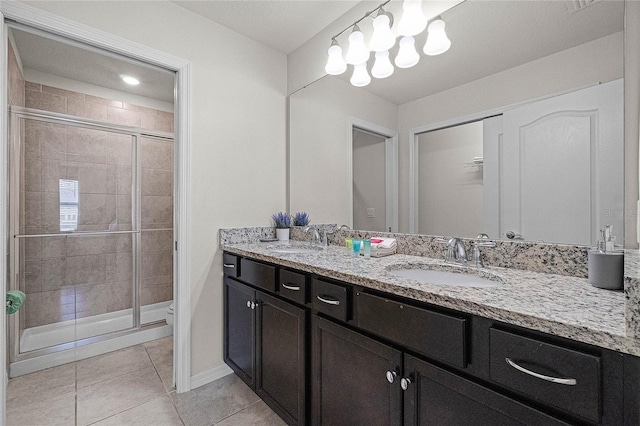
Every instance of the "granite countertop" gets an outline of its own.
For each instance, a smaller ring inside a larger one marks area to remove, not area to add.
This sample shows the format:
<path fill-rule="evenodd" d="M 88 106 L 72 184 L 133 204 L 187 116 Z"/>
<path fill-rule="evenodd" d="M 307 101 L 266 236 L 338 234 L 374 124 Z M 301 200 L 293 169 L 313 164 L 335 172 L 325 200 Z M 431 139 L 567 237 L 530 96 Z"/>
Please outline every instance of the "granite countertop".
<path fill-rule="evenodd" d="M 290 241 L 291 242 L 222 244 L 223 250 L 284 266 L 413 299 L 509 323 L 598 346 L 635 355 L 640 355 L 640 341 L 625 336 L 625 292 L 594 288 L 586 279 L 507 268 L 492 267 L 480 268 L 480 274 L 493 274 L 501 279 L 502 283 L 495 287 L 485 288 L 469 288 L 428 284 L 398 277 L 390 273 L 387 268 L 397 268 L 409 264 L 415 267 L 428 268 L 432 265 L 448 265 L 439 259 L 398 254 L 381 258 L 357 258 L 349 255 L 343 247 L 333 245 L 312 253 L 274 253 L 273 248 L 285 246 L 295 247 L 300 246 L 308 247 L 309 243 Z M 637 256 L 634 257 L 632 278 L 637 278 Z"/>

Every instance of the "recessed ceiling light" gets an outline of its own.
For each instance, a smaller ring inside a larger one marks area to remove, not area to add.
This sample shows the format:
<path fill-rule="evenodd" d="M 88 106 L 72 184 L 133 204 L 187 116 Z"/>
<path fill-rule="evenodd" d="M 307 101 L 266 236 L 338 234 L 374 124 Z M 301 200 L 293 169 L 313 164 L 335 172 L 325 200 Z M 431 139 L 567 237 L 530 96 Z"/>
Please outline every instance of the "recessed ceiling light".
<path fill-rule="evenodd" d="M 133 77 L 129 76 L 123 76 L 122 79 L 125 83 L 132 85 L 137 85 L 140 83 L 139 80 Z"/>

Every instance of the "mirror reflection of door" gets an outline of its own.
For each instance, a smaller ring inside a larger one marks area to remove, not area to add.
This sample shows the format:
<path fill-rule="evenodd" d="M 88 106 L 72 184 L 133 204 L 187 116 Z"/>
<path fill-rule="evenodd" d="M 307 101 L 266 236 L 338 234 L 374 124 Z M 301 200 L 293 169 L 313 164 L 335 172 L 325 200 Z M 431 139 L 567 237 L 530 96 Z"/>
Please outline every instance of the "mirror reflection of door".
<path fill-rule="evenodd" d="M 352 139 L 353 155 L 353 229 L 364 229 L 374 231 L 384 232 L 387 228 L 386 203 L 386 168 L 385 151 L 386 137 L 378 134 L 354 127 Z"/>

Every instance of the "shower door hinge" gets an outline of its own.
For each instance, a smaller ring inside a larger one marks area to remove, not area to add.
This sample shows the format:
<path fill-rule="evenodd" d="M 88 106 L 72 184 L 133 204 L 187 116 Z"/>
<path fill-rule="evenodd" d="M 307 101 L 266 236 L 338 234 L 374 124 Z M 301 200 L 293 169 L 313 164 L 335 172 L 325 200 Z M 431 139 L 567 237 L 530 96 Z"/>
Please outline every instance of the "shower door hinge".
<path fill-rule="evenodd" d="M 175 251 L 179 250 L 178 249 L 178 243 L 179 242 L 175 241 Z"/>

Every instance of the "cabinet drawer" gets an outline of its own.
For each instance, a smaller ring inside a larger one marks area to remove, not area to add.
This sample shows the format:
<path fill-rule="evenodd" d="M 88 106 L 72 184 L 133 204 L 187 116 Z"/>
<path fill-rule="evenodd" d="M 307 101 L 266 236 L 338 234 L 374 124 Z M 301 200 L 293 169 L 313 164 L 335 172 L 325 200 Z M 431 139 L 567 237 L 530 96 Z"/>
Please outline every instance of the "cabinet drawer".
<path fill-rule="evenodd" d="M 276 279 L 276 267 L 274 266 L 265 264 L 245 258 L 241 258 L 240 267 L 240 278 L 245 282 L 275 293 Z"/>
<path fill-rule="evenodd" d="M 306 282 L 307 276 L 304 274 L 283 269 L 280 270 L 279 289 L 280 295 L 299 304 L 305 304 L 307 300 L 306 296 L 307 292 L 307 287 Z"/>
<path fill-rule="evenodd" d="M 530 338 L 491 328 L 490 333 L 490 376 L 491 380 L 533 398 L 537 401 L 550 405 L 567 412 L 598 423 L 601 416 L 601 361 L 599 357 Z"/>
<path fill-rule="evenodd" d="M 312 285 L 312 303 L 313 309 L 345 322 L 348 320 L 348 308 L 350 288 L 318 279 L 314 279 Z"/>
<path fill-rule="evenodd" d="M 461 368 L 466 367 L 467 361 L 467 319 L 435 312 L 360 292 L 356 292 L 357 320 L 358 327 L 400 344 L 405 347 L 430 357 L 435 358 Z"/>
<path fill-rule="evenodd" d="M 239 277 L 239 257 L 229 253 L 223 253 L 223 269 L 224 275 L 232 277 Z"/>

